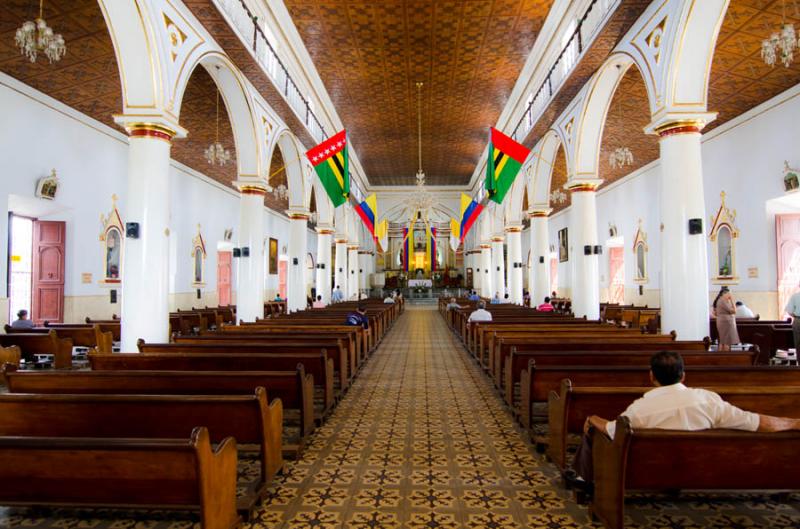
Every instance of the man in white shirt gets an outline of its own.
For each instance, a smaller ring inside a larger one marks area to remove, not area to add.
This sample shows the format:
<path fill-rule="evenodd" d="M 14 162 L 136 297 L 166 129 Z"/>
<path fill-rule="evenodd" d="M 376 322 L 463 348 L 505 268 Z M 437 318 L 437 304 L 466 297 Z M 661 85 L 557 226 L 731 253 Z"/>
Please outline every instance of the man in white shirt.
<path fill-rule="evenodd" d="M 795 350 L 800 352 L 800 290 L 791 296 L 785 308 L 785 312 L 791 316 L 793 320 L 792 325 Z"/>
<path fill-rule="evenodd" d="M 384 304 L 395 304 L 395 300 L 392 296 L 391 294 L 387 294 L 387 295 L 384 299 Z"/>
<path fill-rule="evenodd" d="M 343 299 L 343 294 L 340 288 L 337 284 L 336 288 L 332 294 L 332 298 L 331 299 L 332 303 L 342 302 L 344 298 Z"/>
<path fill-rule="evenodd" d="M 736 311 L 735 318 L 755 318 L 755 315 L 752 310 L 748 307 L 741 301 L 736 301 L 735 305 L 736 307 Z"/>
<path fill-rule="evenodd" d="M 732 429 L 748 431 L 771 432 L 791 430 L 800 430 L 800 419 L 780 418 L 744 411 L 723 400 L 718 394 L 704 389 L 686 387 L 683 383 L 685 376 L 683 359 L 678 353 L 669 351 L 655 353 L 651 359 L 650 379 L 655 387 L 636 400 L 621 414 L 628 418 L 633 429 L 662 429 L 692 431 L 712 429 Z M 568 470 L 565 475 L 568 482 L 581 488 L 593 481 L 593 466 L 591 458 L 591 442 L 590 429 L 595 428 L 614 439 L 616 423 L 594 415 L 587 418 L 584 428 L 583 442 L 575 455 L 574 470 Z"/>
<path fill-rule="evenodd" d="M 479 301 L 477 310 L 473 311 L 470 315 L 468 319 L 468 323 L 477 322 L 492 322 L 492 314 L 485 309 L 486 305 L 485 301 Z"/>

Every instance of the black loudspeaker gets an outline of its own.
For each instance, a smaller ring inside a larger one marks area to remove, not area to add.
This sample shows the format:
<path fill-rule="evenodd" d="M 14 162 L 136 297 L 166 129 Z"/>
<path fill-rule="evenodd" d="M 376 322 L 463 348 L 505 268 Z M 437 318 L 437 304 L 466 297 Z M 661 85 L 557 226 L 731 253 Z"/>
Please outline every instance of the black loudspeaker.
<path fill-rule="evenodd" d="M 117 290 L 115 289 L 111 289 L 110 292 L 110 300 L 109 300 L 111 304 L 116 304 L 117 302 Z"/>
<path fill-rule="evenodd" d="M 359 269 L 359 273 L 363 273 L 363 269 Z"/>
<path fill-rule="evenodd" d="M 324 270 L 325 268 L 325 263 L 321 263 L 317 266 L 319 266 L 319 268 Z"/>
<path fill-rule="evenodd" d="M 132 239 L 139 239 L 139 223 L 134 222 L 126 223 L 126 237 Z"/>
<path fill-rule="evenodd" d="M 643 294 L 643 285 L 639 285 L 638 288 L 639 295 L 642 296 Z"/>
<path fill-rule="evenodd" d="M 497 266 L 496 269 L 498 272 L 501 270 L 500 266 Z"/>
<path fill-rule="evenodd" d="M 488 274 L 489 272 L 488 268 L 487 270 L 486 268 L 485 273 Z"/>
<path fill-rule="evenodd" d="M 540 256 L 539 258 L 539 262 L 540 264 L 544 264 L 545 260 L 544 256 Z"/>
<path fill-rule="evenodd" d="M 298 258 L 295 257 L 294 259 L 293 257 L 292 264 L 296 266 L 297 265 L 299 264 Z"/>
<path fill-rule="evenodd" d="M 338 271 L 339 271 L 339 273 L 343 272 L 343 268 L 340 267 Z"/>
<path fill-rule="evenodd" d="M 688 220 L 689 226 L 689 234 L 694 235 L 701 234 L 703 230 L 703 223 L 702 219 L 698 218 L 694 218 Z"/>
<path fill-rule="evenodd" d="M 585 245 L 584 248 L 584 255 L 591 255 L 592 253 L 592 246 L 590 245 Z"/>
<path fill-rule="evenodd" d="M 355 274 L 355 270 L 351 270 L 351 274 Z"/>
<path fill-rule="evenodd" d="M 602 246 L 598 245 L 597 245 L 593 247 L 594 254 L 595 254 L 599 255 L 603 253 Z"/>
<path fill-rule="evenodd" d="M 480 268 L 477 268 L 476 271 L 479 272 L 480 272 Z"/>
<path fill-rule="evenodd" d="M 237 258 L 241 257 L 241 249 L 237 247 L 238 248 L 233 248 L 232 256 L 235 258 Z"/>
<path fill-rule="evenodd" d="M 200 289 L 196 289 L 196 297 L 197 299 L 201 299 L 202 296 L 201 291 Z"/>
<path fill-rule="evenodd" d="M 250 251 L 249 247 L 242 247 L 241 250 L 241 257 L 249 257 L 250 253 Z"/>

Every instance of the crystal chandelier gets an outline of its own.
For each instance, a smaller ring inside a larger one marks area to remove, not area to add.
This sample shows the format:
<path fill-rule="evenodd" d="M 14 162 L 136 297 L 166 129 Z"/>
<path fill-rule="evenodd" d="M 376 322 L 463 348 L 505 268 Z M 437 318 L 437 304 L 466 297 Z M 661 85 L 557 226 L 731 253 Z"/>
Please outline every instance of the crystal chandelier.
<path fill-rule="evenodd" d="M 216 123 L 215 142 L 207 147 L 204 153 L 207 162 L 211 165 L 225 166 L 232 158 L 230 153 L 219 141 L 219 91 L 217 88 L 216 95 Z"/>
<path fill-rule="evenodd" d="M 419 212 L 426 212 L 426 218 L 428 211 L 435 205 L 435 199 L 427 190 L 425 186 L 425 181 L 426 177 L 422 168 L 421 127 L 421 94 L 422 82 L 417 82 L 416 86 L 418 90 L 418 155 L 419 167 L 415 176 L 417 189 L 410 197 L 408 202 L 412 213 Z"/>
<path fill-rule="evenodd" d="M 560 189 L 555 189 L 557 190 L 552 191 L 550 195 L 550 200 L 551 204 L 558 205 L 563 203 L 567 201 L 567 196 L 565 192 Z"/>
<path fill-rule="evenodd" d="M 634 161 L 633 155 L 631 151 L 628 147 L 618 147 L 609 155 L 609 163 L 611 167 L 615 169 L 632 165 Z"/>
<path fill-rule="evenodd" d="M 27 21 L 16 31 L 15 40 L 22 54 L 28 58 L 32 63 L 36 61 L 39 52 L 43 52 L 51 64 L 60 60 L 64 55 L 66 51 L 65 42 L 61 34 L 54 33 L 43 18 L 43 0 L 40 0 L 39 11 L 39 16 L 33 21 Z"/>
<path fill-rule="evenodd" d="M 279 184 L 279 185 L 273 188 L 272 191 L 274 197 L 279 200 L 286 200 L 288 197 L 288 190 L 287 186 L 283 184 Z"/>
<path fill-rule="evenodd" d="M 775 65 L 779 57 L 781 62 L 787 68 L 792 64 L 794 57 L 794 51 L 800 44 L 793 24 L 786 23 L 785 12 L 785 0 L 783 0 L 783 19 L 780 31 L 775 31 L 769 38 L 762 40 L 761 54 L 762 60 L 771 67 Z"/>

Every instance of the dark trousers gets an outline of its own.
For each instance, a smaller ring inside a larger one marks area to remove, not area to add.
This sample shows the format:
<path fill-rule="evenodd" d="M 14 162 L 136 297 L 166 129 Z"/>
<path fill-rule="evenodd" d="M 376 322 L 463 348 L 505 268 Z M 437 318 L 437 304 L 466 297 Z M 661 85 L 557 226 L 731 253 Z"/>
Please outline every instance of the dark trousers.
<path fill-rule="evenodd" d="M 582 478 L 588 483 L 592 483 L 594 478 L 592 452 L 592 440 L 591 433 L 582 435 L 582 440 L 576 452 L 573 467 L 577 475 Z"/>

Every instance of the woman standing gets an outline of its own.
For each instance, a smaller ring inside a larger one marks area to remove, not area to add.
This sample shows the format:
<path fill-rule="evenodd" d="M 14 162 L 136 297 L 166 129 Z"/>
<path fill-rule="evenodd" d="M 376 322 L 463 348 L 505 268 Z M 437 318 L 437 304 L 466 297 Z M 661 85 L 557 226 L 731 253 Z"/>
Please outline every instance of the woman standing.
<path fill-rule="evenodd" d="M 730 351 L 731 345 L 740 343 L 737 329 L 735 316 L 736 312 L 735 302 L 727 286 L 723 286 L 714 301 L 713 306 L 716 317 L 716 324 L 719 337 L 719 351 Z"/>

